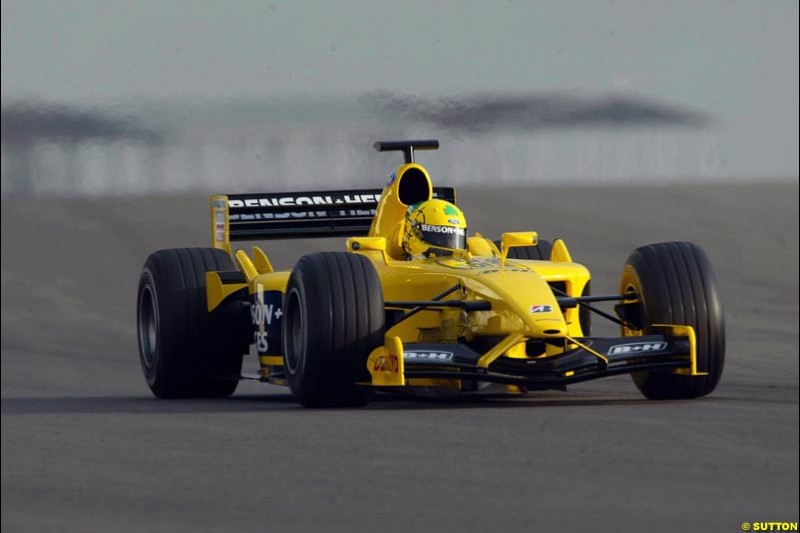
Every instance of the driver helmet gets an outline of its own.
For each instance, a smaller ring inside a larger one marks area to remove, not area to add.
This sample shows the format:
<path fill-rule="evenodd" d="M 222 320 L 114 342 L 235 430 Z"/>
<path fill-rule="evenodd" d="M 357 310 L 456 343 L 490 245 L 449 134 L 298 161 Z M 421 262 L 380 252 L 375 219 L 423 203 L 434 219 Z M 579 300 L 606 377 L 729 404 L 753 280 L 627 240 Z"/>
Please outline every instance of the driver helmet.
<path fill-rule="evenodd" d="M 467 245 L 467 225 L 465 217 L 462 211 L 452 203 L 439 199 L 432 199 L 408 206 L 402 243 L 404 251 L 410 256 L 423 255 L 449 256 L 466 251 Z"/>

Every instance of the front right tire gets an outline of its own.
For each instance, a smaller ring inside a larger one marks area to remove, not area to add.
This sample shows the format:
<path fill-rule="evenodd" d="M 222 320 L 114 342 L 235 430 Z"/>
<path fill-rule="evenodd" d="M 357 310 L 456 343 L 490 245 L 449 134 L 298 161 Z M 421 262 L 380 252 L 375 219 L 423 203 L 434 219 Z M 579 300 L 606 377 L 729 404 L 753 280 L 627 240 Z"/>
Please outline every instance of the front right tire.
<path fill-rule="evenodd" d="M 712 392 L 718 384 L 723 371 L 725 356 L 725 330 L 723 306 L 720 299 L 717 277 L 703 249 L 698 245 L 688 242 L 669 242 L 648 245 L 636 249 L 627 259 L 621 278 L 621 294 L 635 293 L 638 304 L 637 312 L 641 323 L 641 329 L 623 328 L 623 335 L 632 336 L 655 333 L 651 324 L 688 325 L 695 329 L 697 344 L 698 371 L 708 372 L 706 376 L 691 376 L 662 371 L 642 372 L 631 374 L 636 386 L 648 399 L 686 399 L 704 396 Z"/>

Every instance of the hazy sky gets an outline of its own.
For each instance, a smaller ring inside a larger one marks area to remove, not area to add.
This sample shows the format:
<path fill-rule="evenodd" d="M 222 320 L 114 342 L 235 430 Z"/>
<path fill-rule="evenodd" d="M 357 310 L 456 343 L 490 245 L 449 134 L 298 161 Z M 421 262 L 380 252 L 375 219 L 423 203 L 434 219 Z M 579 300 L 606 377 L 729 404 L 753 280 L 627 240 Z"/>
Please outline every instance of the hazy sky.
<path fill-rule="evenodd" d="M 350 95 L 378 89 L 416 95 L 498 92 L 572 91 L 591 95 L 612 92 L 631 93 L 707 112 L 747 146 L 747 135 L 762 140 L 767 131 L 778 144 L 760 154 L 765 160 L 784 156 L 786 170 L 797 172 L 798 116 L 798 4 L 797 0 L 749 1 L 511 1 L 279 1 L 68 1 L 2 0 L 2 100 L 34 98 L 69 103 L 108 104 L 157 99 L 200 102 L 295 95 Z"/>
<path fill-rule="evenodd" d="M 554 2 L 488 1 L 331 1 L 143 2 L 2 0 L 2 89 L 4 97 L 33 95 L 52 100 L 124 100 L 135 98 L 215 99 L 220 97 L 344 93 L 383 89 L 412 93 L 573 89 L 591 91 L 630 90 L 674 100 L 712 104 L 717 100 L 733 101 L 754 93 L 798 101 L 798 2 L 779 0 L 765 2 L 669 1 Z"/>

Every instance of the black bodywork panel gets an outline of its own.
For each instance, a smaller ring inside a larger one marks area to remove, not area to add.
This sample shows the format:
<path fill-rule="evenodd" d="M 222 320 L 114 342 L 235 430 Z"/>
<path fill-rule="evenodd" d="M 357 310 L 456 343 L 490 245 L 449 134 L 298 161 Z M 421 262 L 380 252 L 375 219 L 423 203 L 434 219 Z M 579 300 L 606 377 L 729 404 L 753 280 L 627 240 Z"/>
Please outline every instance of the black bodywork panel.
<path fill-rule="evenodd" d="M 353 189 L 349 190 L 243 194 L 228 194 L 229 224 L 229 239 L 233 241 L 289 238 L 294 239 L 345 236 L 367 236 L 383 189 Z M 451 187 L 433 187 L 432 196 L 455 204 L 455 189 Z"/>

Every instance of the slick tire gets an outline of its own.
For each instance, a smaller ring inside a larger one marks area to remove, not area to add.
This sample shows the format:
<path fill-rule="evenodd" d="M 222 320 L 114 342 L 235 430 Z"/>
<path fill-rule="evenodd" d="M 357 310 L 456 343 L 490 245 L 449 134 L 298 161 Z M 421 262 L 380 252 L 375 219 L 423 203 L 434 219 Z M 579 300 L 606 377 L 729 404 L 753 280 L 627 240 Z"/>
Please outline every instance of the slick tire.
<path fill-rule="evenodd" d="M 355 383 L 371 381 L 366 364 L 370 351 L 383 344 L 385 325 L 384 301 L 381 284 L 374 266 L 365 256 L 344 252 L 320 252 L 303 256 L 295 266 L 289 279 L 285 296 L 283 324 L 283 348 L 286 376 L 293 396 L 305 407 L 354 407 L 368 405 L 374 394 L 373 388 Z"/>
<path fill-rule="evenodd" d="M 700 246 L 687 242 L 669 242 L 648 245 L 636 249 L 627 259 L 622 275 L 620 288 L 623 294 L 635 292 L 638 299 L 642 330 L 630 330 L 623 327 L 623 335 L 653 334 L 652 324 L 690 325 L 696 332 L 698 370 L 709 374 L 705 376 L 681 375 L 663 371 L 632 373 L 633 382 L 648 399 L 688 399 L 704 396 L 712 392 L 718 384 L 723 371 L 725 355 L 725 331 L 723 307 L 720 299 L 717 278 L 705 253 Z"/>
<path fill-rule="evenodd" d="M 248 319 L 246 311 L 239 301 L 223 304 L 211 313 L 207 311 L 206 288 L 206 273 L 210 271 L 230 271 L 235 269 L 230 257 L 222 250 L 205 248 L 162 249 L 150 255 L 145 264 L 139 282 L 137 302 L 137 325 L 140 360 L 146 381 L 154 395 L 160 398 L 221 397 L 230 396 L 236 389 L 241 372 L 243 354 L 250 348 L 247 335 Z"/>

